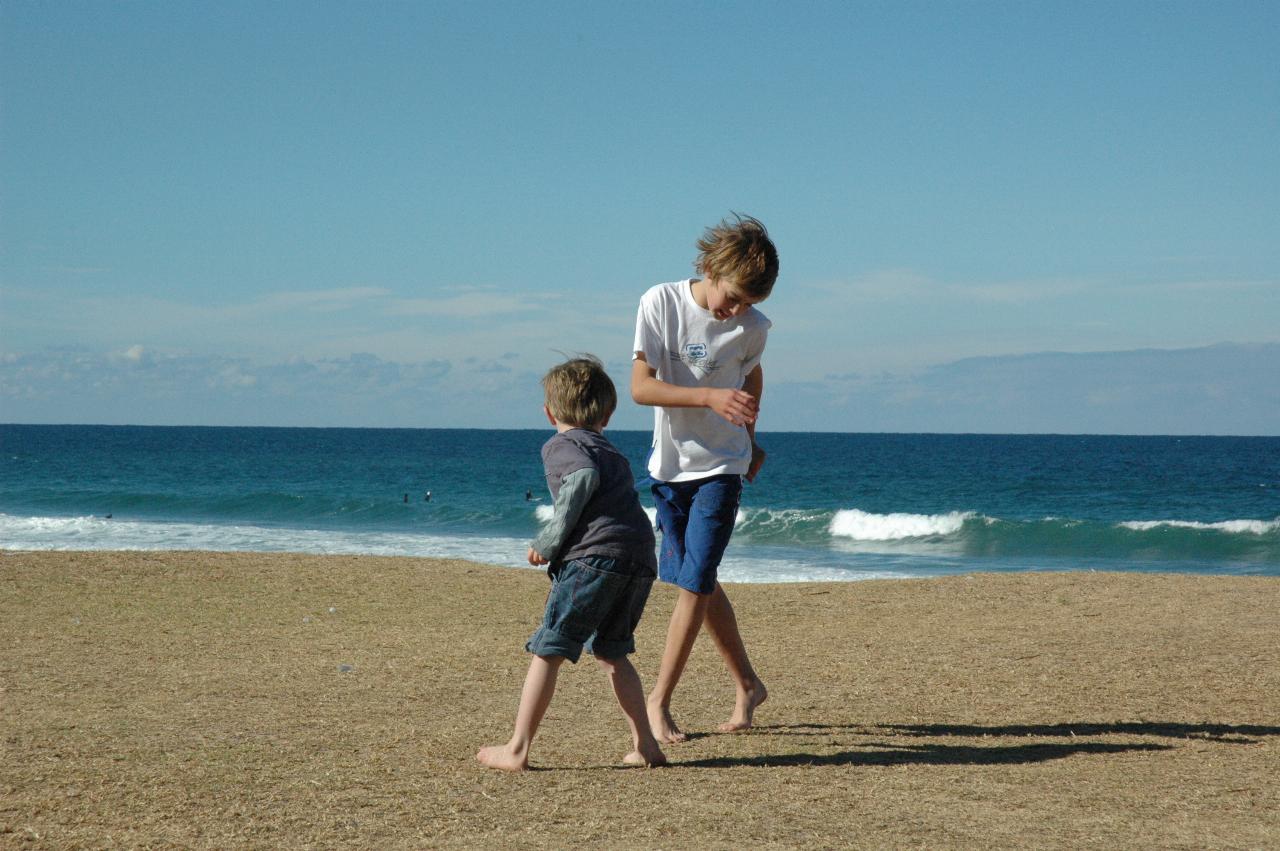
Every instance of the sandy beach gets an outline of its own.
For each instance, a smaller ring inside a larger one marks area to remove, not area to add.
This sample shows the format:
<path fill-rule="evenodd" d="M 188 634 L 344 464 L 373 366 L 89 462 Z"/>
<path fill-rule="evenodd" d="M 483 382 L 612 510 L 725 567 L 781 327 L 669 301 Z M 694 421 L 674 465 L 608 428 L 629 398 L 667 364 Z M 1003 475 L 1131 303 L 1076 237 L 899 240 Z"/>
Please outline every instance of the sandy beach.
<path fill-rule="evenodd" d="M 673 767 L 646 771 L 620 765 L 630 740 L 604 679 L 589 661 L 565 669 L 525 774 L 508 776 L 476 765 L 475 749 L 508 737 L 527 659 L 521 646 L 539 620 L 548 580 L 539 572 L 432 559 L 197 553 L 0 553 L 0 846 L 11 847 L 666 847 L 1060 847 L 1259 848 L 1280 846 L 1280 583 L 1278 579 L 1093 573 L 985 574 L 934 579 L 730 587 L 744 636 L 771 694 L 749 734 L 716 734 L 733 694 L 710 640 L 701 637 L 673 708 L 692 741 L 666 747 Z M 652 684 L 674 595 L 656 585 L 638 639 L 637 669 Z"/>

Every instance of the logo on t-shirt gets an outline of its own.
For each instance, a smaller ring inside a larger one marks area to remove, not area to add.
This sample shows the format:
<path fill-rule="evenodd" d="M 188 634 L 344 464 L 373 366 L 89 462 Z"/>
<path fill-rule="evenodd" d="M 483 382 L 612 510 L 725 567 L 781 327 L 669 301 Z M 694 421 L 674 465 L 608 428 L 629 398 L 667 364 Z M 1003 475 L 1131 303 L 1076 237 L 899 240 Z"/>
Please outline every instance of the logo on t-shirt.
<path fill-rule="evenodd" d="M 679 352 L 672 351 L 670 355 L 684 363 L 691 369 L 699 372 L 705 376 L 718 371 L 720 367 L 718 361 L 711 358 L 708 346 L 704 341 L 700 343 L 686 343 Z"/>

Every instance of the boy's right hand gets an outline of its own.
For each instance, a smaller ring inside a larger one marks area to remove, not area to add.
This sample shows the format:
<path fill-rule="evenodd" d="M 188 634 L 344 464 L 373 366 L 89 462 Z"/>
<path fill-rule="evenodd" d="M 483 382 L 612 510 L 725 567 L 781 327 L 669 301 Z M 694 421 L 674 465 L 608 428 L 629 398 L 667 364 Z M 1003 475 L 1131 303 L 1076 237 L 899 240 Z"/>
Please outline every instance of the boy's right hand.
<path fill-rule="evenodd" d="M 707 406 L 720 416 L 734 425 L 742 426 L 756 421 L 758 410 L 758 403 L 755 397 L 743 390 L 723 389 L 708 389 L 707 394 Z"/>
<path fill-rule="evenodd" d="M 549 563 L 549 560 L 544 557 L 531 547 L 528 550 L 527 557 L 528 563 L 534 566 L 541 566 Z"/>

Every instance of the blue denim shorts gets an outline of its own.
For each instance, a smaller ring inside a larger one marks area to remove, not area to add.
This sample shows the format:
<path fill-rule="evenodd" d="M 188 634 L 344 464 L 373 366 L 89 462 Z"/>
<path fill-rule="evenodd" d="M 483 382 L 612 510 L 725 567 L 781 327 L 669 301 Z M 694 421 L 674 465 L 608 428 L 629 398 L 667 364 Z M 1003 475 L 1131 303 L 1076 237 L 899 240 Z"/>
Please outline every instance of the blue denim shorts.
<path fill-rule="evenodd" d="M 659 577 L 664 581 L 698 594 L 708 594 L 715 590 L 718 568 L 733 531 L 742 491 L 742 476 L 735 474 L 724 474 L 694 481 L 656 482 L 652 485 L 658 524 L 663 537 L 659 556 Z"/>
<path fill-rule="evenodd" d="M 543 623 L 526 644 L 526 650 L 538 656 L 561 656 L 576 664 L 584 648 L 598 658 L 611 659 L 623 657 L 635 651 L 634 632 L 641 618 L 654 578 L 650 567 L 637 566 L 623 560 L 597 556 L 584 557 L 552 565 L 552 587 L 548 596 Z"/>

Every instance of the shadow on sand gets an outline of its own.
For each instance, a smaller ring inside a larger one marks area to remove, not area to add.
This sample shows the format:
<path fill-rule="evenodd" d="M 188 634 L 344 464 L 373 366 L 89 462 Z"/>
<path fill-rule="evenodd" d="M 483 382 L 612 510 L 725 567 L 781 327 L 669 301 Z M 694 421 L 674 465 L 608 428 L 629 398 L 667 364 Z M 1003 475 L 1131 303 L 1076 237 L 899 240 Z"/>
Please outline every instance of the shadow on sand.
<path fill-rule="evenodd" d="M 911 744 L 874 740 L 859 744 L 830 742 L 846 749 L 831 753 L 798 753 L 680 760 L 678 745 L 667 751 L 673 768 L 782 767 L 946 765 L 991 765 L 1034 764 L 1080 755 L 1099 755 L 1176 750 L 1179 746 L 1174 743 L 1133 742 L 1129 743 L 1085 741 L 1084 737 L 1117 735 L 1158 737 L 1177 740 L 1193 739 L 1224 744 L 1259 744 L 1261 737 L 1280 736 L 1280 726 L 1135 721 L 1098 723 L 1090 722 L 1037 725 L 871 724 L 795 724 L 759 725 L 741 734 L 689 733 L 689 741 L 719 735 L 830 737 L 835 734 L 865 737 L 955 737 L 964 738 L 1009 737 L 1069 738 L 1069 742 L 983 745 Z M 618 769 L 623 766 L 597 766 Z"/>
<path fill-rule="evenodd" d="M 1126 722 L 1069 722 L 1039 725 L 871 724 L 809 724 L 761 725 L 754 728 L 753 734 L 811 736 L 837 732 L 869 736 L 889 734 L 922 737 L 941 737 L 946 736 L 976 738 L 999 736 L 1006 737 L 1079 737 L 1117 735 L 1148 736 L 1178 739 L 1198 739 L 1237 744 L 1258 744 L 1261 737 L 1280 735 L 1280 727 L 1275 726 L 1141 721 Z"/>
<path fill-rule="evenodd" d="M 883 742 L 869 742 L 864 750 L 847 750 L 829 754 L 790 754 L 749 757 L 726 757 L 672 762 L 675 767 L 733 767 L 737 766 L 778 767 L 943 765 L 998 765 L 1039 763 L 1080 754 L 1111 754 L 1135 751 L 1153 751 L 1170 750 L 1173 746 L 1143 743 L 1133 744 L 1117 744 L 1086 742 L 1067 744 L 1039 744 L 1007 746 L 899 745 Z"/>
<path fill-rule="evenodd" d="M 1280 735 L 1280 727 L 1253 725 L 1235 725 L 1204 723 L 1193 724 L 1143 721 L 1103 723 L 1065 723 L 1046 725 L 884 725 L 880 728 L 902 735 L 929 737 L 945 736 L 978 737 L 984 736 L 1063 737 L 1118 735 L 1152 736 L 1180 739 L 1196 738 L 1234 744 L 1257 744 L 1260 737 Z"/>
<path fill-rule="evenodd" d="M 861 766 L 940 765 L 997 765 L 1038 763 L 1078 755 L 1099 755 L 1141 751 L 1162 751 L 1176 749 L 1176 744 L 1082 741 L 1084 737 L 1119 735 L 1201 740 L 1227 744 L 1256 744 L 1264 737 L 1280 735 L 1280 726 L 1128 721 L 1101 723 L 1090 722 L 1037 725 L 874 724 L 862 725 L 812 724 L 764 725 L 754 728 L 750 734 L 768 736 L 828 736 L 835 733 L 860 736 L 955 737 L 969 738 L 1006 737 L 1069 738 L 1069 742 L 988 745 L 902 744 L 890 741 L 872 741 L 834 753 L 800 753 L 746 757 L 724 757 L 674 762 L 681 767 L 723 767 L 744 766 L 767 767 L 857 765 Z"/>

